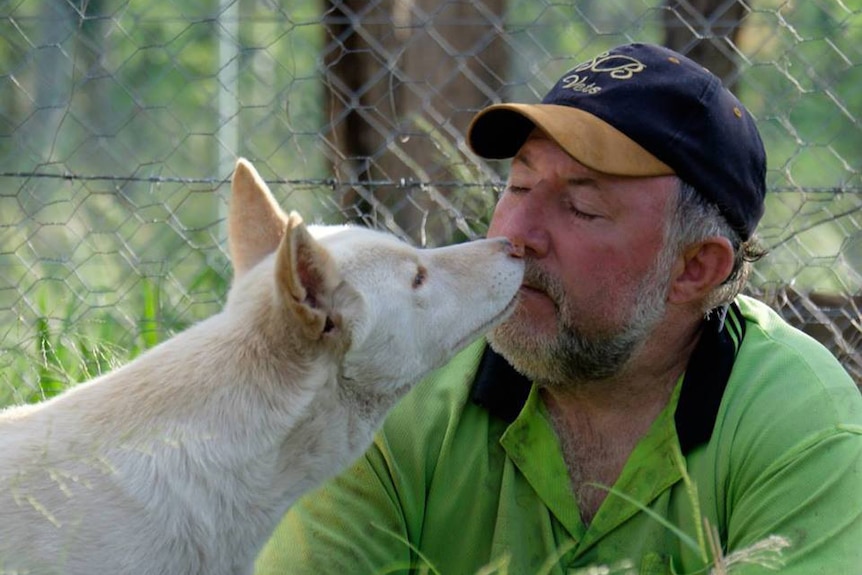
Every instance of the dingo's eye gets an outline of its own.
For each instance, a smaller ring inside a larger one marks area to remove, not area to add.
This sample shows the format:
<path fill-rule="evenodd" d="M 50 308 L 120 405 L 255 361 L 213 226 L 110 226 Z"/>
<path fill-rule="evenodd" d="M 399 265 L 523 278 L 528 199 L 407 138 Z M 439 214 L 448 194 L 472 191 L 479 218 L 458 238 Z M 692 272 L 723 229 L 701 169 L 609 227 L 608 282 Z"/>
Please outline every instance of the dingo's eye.
<path fill-rule="evenodd" d="M 424 284 L 427 274 L 427 269 L 423 266 L 419 266 L 416 274 L 413 280 L 413 288 L 418 288 Z"/>

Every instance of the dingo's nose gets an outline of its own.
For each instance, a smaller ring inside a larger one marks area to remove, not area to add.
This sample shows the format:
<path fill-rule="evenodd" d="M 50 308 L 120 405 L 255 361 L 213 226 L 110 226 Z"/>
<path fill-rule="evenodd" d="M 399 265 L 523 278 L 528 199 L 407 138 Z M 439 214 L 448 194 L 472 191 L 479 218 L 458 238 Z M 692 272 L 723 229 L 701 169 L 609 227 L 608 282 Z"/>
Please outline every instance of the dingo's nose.
<path fill-rule="evenodd" d="M 507 244 L 507 253 L 511 256 L 517 258 L 523 258 L 525 254 L 525 247 L 522 241 L 515 241 L 509 240 Z"/>

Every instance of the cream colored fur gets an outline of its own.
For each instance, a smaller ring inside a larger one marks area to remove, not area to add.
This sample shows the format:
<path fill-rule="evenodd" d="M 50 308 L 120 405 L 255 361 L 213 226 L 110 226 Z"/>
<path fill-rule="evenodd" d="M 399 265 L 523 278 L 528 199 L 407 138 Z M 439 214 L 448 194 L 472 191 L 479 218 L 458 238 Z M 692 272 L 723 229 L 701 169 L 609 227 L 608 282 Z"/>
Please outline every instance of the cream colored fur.
<path fill-rule="evenodd" d="M 386 411 L 421 377 L 441 364 L 508 314 L 521 281 L 523 264 L 505 240 L 483 240 L 441 249 L 418 250 L 379 232 L 353 227 L 306 227 L 297 214 L 284 214 L 251 164 L 240 159 L 233 176 L 228 239 L 235 275 L 224 310 L 151 350 L 125 366 L 36 406 L 10 408 L 0 413 L 0 572 L 99 574 L 238 574 L 251 572 L 255 556 L 291 502 L 349 464 L 367 448 Z"/>

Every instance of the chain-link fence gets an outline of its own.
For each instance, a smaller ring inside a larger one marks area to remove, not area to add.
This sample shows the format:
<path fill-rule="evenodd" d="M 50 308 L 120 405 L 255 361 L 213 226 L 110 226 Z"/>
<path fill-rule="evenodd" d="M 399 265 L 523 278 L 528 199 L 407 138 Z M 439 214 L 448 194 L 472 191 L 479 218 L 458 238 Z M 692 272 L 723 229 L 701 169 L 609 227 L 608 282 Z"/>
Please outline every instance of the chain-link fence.
<path fill-rule="evenodd" d="M 769 154 L 769 199 L 760 234 L 773 253 L 759 265 L 751 289 L 829 346 L 862 382 L 862 177 L 862 2 L 858 0 L 586 0 L 563 3 L 546 0 L 150 0 L 0 0 L 0 403 L 35 399 L 106 369 L 221 307 L 230 275 L 223 230 L 229 175 L 237 155 L 252 159 L 284 206 L 323 222 L 357 221 L 388 229 L 418 244 L 442 244 L 483 234 L 505 166 L 480 162 L 463 144 L 464 129 L 476 110 L 496 100 L 536 100 L 564 70 L 611 46 L 632 40 L 669 44 L 712 68 L 736 91 L 758 120 Z"/>

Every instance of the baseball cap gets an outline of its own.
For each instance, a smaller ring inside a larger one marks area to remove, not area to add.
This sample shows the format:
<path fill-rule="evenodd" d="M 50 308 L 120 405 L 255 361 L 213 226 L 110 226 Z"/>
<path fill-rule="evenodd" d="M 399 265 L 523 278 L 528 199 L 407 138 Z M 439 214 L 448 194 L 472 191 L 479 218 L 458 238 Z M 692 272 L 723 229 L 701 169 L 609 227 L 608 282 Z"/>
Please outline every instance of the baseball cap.
<path fill-rule="evenodd" d="M 744 241 L 751 237 L 764 211 L 766 154 L 754 120 L 746 109 L 715 75 L 690 59 L 670 49 L 651 44 L 633 43 L 614 48 L 579 65 L 562 76 L 539 104 L 506 103 L 489 106 L 475 116 L 467 131 L 467 143 L 477 155 L 489 159 L 513 158 L 534 127 L 539 128 L 578 161 L 596 171 L 619 176 L 657 176 L 674 174 L 691 185 L 719 210 Z"/>

